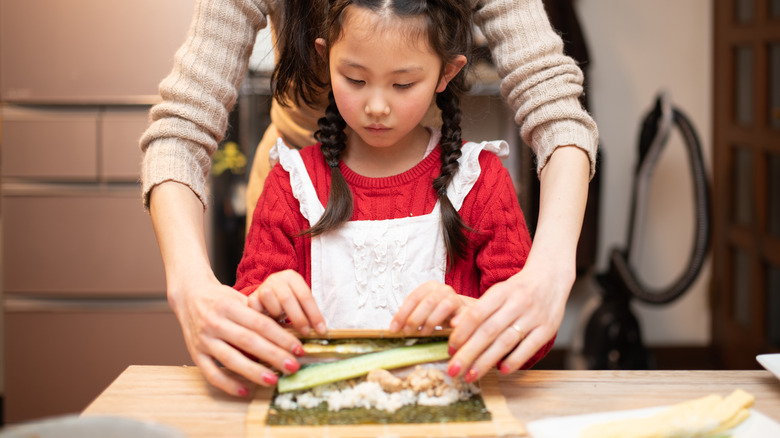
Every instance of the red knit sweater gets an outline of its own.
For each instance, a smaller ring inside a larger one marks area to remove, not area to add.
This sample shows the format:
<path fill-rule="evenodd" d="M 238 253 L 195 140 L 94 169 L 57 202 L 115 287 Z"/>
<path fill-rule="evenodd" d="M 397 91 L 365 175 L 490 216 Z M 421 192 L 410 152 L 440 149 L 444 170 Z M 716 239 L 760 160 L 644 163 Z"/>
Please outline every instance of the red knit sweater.
<path fill-rule="evenodd" d="M 481 173 L 473 188 L 464 200 L 459 213 L 473 232 L 466 232 L 471 244 L 466 252 L 445 275 L 445 282 L 462 295 L 478 298 L 492 285 L 505 280 L 522 269 L 531 246 L 531 239 L 508 172 L 495 154 L 483 151 L 479 158 Z M 311 226 L 300 212 L 299 202 L 293 195 L 288 174 L 278 163 L 269 174 L 256 208 L 241 261 L 238 267 L 236 289 L 248 295 L 270 274 L 287 269 L 296 270 L 311 286 L 310 238 L 297 235 Z M 438 200 L 431 181 L 440 173 L 440 148 L 436 147 L 432 152 L 413 168 L 401 174 L 383 178 L 368 178 L 355 173 L 342 162 L 339 167 L 352 192 L 354 200 L 353 220 L 376 220 L 393 219 L 430 213 Z M 300 150 L 300 152 L 321 203 L 326 206 L 330 185 L 330 170 L 317 144 Z M 544 356 L 552 345 L 552 340 L 537 355 L 527 366 Z"/>

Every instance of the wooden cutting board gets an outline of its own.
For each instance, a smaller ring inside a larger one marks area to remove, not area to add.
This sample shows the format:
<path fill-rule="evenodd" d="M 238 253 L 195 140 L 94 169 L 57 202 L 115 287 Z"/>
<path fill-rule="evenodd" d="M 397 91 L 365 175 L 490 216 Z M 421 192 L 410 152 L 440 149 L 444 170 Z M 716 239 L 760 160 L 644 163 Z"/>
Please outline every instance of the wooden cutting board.
<path fill-rule="evenodd" d="M 496 370 L 492 370 L 479 381 L 484 402 L 492 417 L 492 421 L 440 423 L 353 425 L 300 426 L 269 426 L 264 423 L 273 393 L 273 388 L 258 388 L 249 406 L 246 419 L 246 438 L 271 437 L 285 438 L 290 437 L 367 437 L 435 437 L 458 436 L 463 437 L 525 435 L 525 428 L 509 411 L 505 398 L 499 388 Z"/>

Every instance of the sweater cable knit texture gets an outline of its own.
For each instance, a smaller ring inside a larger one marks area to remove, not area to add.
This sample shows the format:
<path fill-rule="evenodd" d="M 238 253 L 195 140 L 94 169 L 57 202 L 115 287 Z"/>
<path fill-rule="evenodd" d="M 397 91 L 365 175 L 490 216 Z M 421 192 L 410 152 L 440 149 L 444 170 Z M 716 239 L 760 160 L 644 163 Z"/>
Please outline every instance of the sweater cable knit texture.
<path fill-rule="evenodd" d="M 144 155 L 141 174 L 144 207 L 148 208 L 150 190 L 164 181 L 177 181 L 190 187 L 204 204 L 208 205 L 207 182 L 211 156 L 224 136 L 229 112 L 236 103 L 240 83 L 244 78 L 257 32 L 270 22 L 278 21 L 281 0 L 197 0 L 192 22 L 184 43 L 175 55 L 172 72 L 160 84 L 161 103 L 153 107 L 150 113 L 151 124 L 139 142 Z M 562 40 L 551 27 L 541 0 L 471 0 L 475 11 L 475 21 L 487 39 L 502 82 L 500 91 L 515 114 L 523 141 L 532 147 L 536 154 L 539 172 L 556 146 L 572 144 L 588 152 L 593 176 L 598 136 L 596 125 L 577 100 L 582 91 L 582 72 L 572 59 L 562 54 Z M 290 138 L 316 127 L 316 120 L 325 108 L 282 107 L 273 103 L 272 120 L 283 137 Z"/>

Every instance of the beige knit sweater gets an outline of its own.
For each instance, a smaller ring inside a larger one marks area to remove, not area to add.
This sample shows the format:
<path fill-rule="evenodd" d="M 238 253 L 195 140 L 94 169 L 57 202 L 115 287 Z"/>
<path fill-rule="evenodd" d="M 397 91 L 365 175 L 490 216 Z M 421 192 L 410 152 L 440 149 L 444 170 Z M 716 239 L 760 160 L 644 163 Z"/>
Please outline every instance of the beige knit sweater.
<path fill-rule="evenodd" d="M 148 210 L 150 190 L 164 181 L 177 181 L 190 187 L 207 207 L 207 183 L 211 157 L 226 132 L 228 114 L 237 100 L 238 88 L 245 75 L 257 31 L 278 18 L 279 0 L 197 0 L 192 22 L 184 44 L 176 53 L 173 70 L 159 85 L 162 102 L 151 109 L 151 124 L 139 142 L 144 156 L 141 173 L 144 205 Z M 500 91 L 513 111 L 523 139 L 535 152 L 540 171 L 556 146 L 573 144 L 588 152 L 593 176 L 598 137 L 596 124 L 579 103 L 578 97 L 582 92 L 582 72 L 572 59 L 562 54 L 562 41 L 551 27 L 541 0 L 469 0 L 474 3 L 475 21 L 487 39 L 502 82 Z"/>

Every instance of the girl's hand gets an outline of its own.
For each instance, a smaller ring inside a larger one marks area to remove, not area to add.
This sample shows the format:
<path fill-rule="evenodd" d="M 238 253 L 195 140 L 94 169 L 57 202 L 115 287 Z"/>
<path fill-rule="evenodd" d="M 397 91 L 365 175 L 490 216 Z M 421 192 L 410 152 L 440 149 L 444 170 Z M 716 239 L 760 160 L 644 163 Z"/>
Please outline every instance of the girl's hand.
<path fill-rule="evenodd" d="M 452 287 L 435 281 L 428 281 L 411 292 L 404 301 L 391 322 L 389 331 L 395 333 L 402 330 L 406 335 L 417 334 L 425 336 L 432 334 L 435 327 L 442 325 L 457 313 L 467 304 L 475 299 L 458 295 Z"/>
<path fill-rule="evenodd" d="M 249 297 L 249 306 L 259 312 L 264 312 L 277 320 L 288 319 L 295 329 L 303 335 L 308 335 L 313 327 L 320 334 L 326 334 L 326 323 L 317 306 L 310 289 L 302 276 L 294 270 L 286 270 L 269 275 L 266 279 Z"/>

